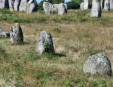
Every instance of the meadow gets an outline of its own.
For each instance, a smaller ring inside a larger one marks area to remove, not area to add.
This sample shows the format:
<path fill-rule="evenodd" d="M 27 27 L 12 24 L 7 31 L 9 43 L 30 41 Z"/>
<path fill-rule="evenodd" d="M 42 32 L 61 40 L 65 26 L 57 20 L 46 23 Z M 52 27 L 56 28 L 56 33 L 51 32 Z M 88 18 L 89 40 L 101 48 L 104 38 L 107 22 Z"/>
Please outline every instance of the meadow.
<path fill-rule="evenodd" d="M 107 76 L 103 76 L 97 75 L 92 76 L 88 74 L 84 74 L 82 68 L 85 61 L 88 57 L 89 55 L 100 52 L 105 52 L 107 56 L 108 56 L 110 60 L 112 65 L 112 70 L 113 68 L 113 11 L 107 12 L 103 12 L 101 18 L 91 18 L 89 17 L 90 13 L 90 10 L 83 11 L 79 10 L 69 10 L 68 13 L 63 16 L 59 16 L 55 14 L 51 15 L 45 15 L 43 11 L 35 12 L 37 13 L 28 14 L 16 12 L 10 12 L 10 11 L 6 9 L 4 10 L 0 10 L 0 28 L 4 30 L 5 31 L 9 32 L 12 25 L 17 22 L 20 23 L 24 34 L 24 43 L 19 45 L 20 44 L 16 44 L 12 45 L 10 42 L 9 38 L 0 38 L 0 87 L 113 87 L 113 73 L 111 77 Z M 38 36 L 41 31 L 47 31 L 51 33 L 53 37 L 53 40 L 56 54 L 49 54 L 37 55 L 35 51 L 36 44 L 37 42 Z"/>

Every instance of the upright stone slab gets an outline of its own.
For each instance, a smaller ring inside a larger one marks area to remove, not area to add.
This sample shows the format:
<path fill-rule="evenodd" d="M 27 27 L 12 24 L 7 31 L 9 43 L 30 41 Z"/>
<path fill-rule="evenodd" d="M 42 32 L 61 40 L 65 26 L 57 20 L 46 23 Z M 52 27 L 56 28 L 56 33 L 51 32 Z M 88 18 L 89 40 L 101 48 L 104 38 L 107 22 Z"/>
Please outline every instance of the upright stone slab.
<path fill-rule="evenodd" d="M 62 4 L 59 4 L 58 9 L 58 15 L 63 15 L 67 13 L 67 9 L 65 7 L 64 3 L 60 3 Z"/>
<path fill-rule="evenodd" d="M 15 6 L 13 6 L 15 11 L 19 11 L 20 0 L 16 0 L 12 3 L 15 3 L 13 5 Z"/>
<path fill-rule="evenodd" d="M 101 9 L 105 8 L 104 7 L 104 4 L 105 0 L 101 0 Z"/>
<path fill-rule="evenodd" d="M 110 0 L 110 9 L 113 9 L 113 0 Z"/>
<path fill-rule="evenodd" d="M 0 39 L 2 37 L 6 37 L 6 38 L 10 36 L 10 33 L 8 32 L 4 32 L 1 28 L 0 30 Z"/>
<path fill-rule="evenodd" d="M 92 7 L 90 15 L 92 17 L 101 17 L 101 9 L 100 2 L 97 0 L 93 0 L 92 3 Z"/>
<path fill-rule="evenodd" d="M 28 0 L 21 0 L 19 7 L 19 11 L 26 12 Z"/>
<path fill-rule="evenodd" d="M 44 12 L 47 14 L 49 14 L 54 13 L 52 11 L 53 5 L 52 4 L 48 2 L 44 2 L 43 5 Z"/>
<path fill-rule="evenodd" d="M 10 11 L 14 11 L 14 0 L 9 0 L 9 7 Z"/>
<path fill-rule="evenodd" d="M 55 53 L 53 43 L 52 37 L 50 33 L 45 31 L 42 31 L 39 35 L 37 44 L 36 49 L 37 54 L 42 54 L 46 52 L 47 53 Z"/>
<path fill-rule="evenodd" d="M 87 10 L 89 7 L 89 0 L 84 0 L 84 10 Z"/>
<path fill-rule="evenodd" d="M 0 0 L 0 9 L 3 9 L 8 7 L 8 0 Z"/>
<path fill-rule="evenodd" d="M 31 3 L 27 5 L 27 10 L 25 11 L 29 14 L 35 11 L 36 11 L 36 7 L 34 3 Z"/>
<path fill-rule="evenodd" d="M 80 5 L 80 9 L 83 10 L 84 10 L 84 3 L 83 1 Z"/>
<path fill-rule="evenodd" d="M 92 75 L 96 74 L 105 75 L 111 75 L 112 73 L 110 60 L 108 58 L 104 53 L 99 53 L 97 54 L 96 54 L 89 56 L 87 60 L 85 62 L 83 66 L 83 69 L 84 73 L 90 73 Z"/>
<path fill-rule="evenodd" d="M 15 43 L 22 43 L 23 41 L 23 33 L 19 23 L 15 24 L 15 25 L 11 27 L 10 34 L 10 40 L 12 44 Z"/>
<path fill-rule="evenodd" d="M 104 7 L 105 12 L 106 11 L 110 11 L 110 0 L 105 0 Z"/>

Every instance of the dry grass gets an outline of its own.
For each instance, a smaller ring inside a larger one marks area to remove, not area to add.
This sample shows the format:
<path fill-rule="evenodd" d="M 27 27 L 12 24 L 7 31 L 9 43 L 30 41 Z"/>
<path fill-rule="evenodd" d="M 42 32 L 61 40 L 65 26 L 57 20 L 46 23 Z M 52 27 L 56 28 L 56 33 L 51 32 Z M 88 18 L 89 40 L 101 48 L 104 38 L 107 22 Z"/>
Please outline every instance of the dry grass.
<path fill-rule="evenodd" d="M 68 14 L 64 16 L 53 15 L 49 16 L 50 15 L 45 15 L 42 13 L 35 13 L 31 15 L 27 15 L 23 13 L 12 13 L 14 14 L 18 14 L 21 16 L 20 17 L 33 19 L 35 21 L 28 23 L 21 23 L 21 26 L 23 30 L 24 34 L 24 38 L 25 44 L 23 45 L 11 45 L 9 39 L 0 39 L 0 48 L 1 46 L 0 52 L 1 50 L 0 57 L 1 55 L 0 64 L 0 71 L 3 76 L 6 80 L 10 79 L 15 81 L 15 87 L 113 87 L 113 77 L 101 76 L 95 75 L 97 76 L 84 75 L 82 69 L 83 64 L 89 55 L 99 52 L 105 52 L 108 57 L 110 58 L 112 66 L 113 67 L 113 35 L 113 23 L 111 18 L 113 18 L 113 17 L 110 11 L 110 13 L 103 13 L 103 17 L 98 19 L 96 18 L 89 18 L 89 11 L 78 11 L 70 10 Z M 55 58 L 53 58 L 52 54 L 51 56 L 49 55 L 37 56 L 35 52 L 35 48 L 38 36 L 39 33 L 44 30 L 47 31 L 51 33 L 53 37 L 55 49 L 56 53 L 65 55 L 67 56 L 55 56 Z M 11 26 L 14 24 L 11 22 L 1 20 L 0 23 L 0 28 L 4 29 L 5 31 L 9 31 Z M 43 17 L 45 21 L 40 20 L 39 22 L 38 17 Z"/>

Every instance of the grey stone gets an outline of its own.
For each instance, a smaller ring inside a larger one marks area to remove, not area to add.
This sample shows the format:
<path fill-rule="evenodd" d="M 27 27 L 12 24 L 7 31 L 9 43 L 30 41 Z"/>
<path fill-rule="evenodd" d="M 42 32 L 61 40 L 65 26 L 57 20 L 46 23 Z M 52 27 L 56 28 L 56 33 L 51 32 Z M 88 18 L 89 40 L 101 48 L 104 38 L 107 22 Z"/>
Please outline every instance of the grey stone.
<path fill-rule="evenodd" d="M 27 6 L 28 1 L 26 0 L 21 0 L 19 7 L 19 11 L 26 12 Z"/>
<path fill-rule="evenodd" d="M 92 17 L 101 17 L 101 9 L 100 2 L 97 0 L 93 0 L 92 3 L 92 7 L 90 15 Z"/>
<path fill-rule="evenodd" d="M 83 1 L 80 5 L 80 9 L 83 10 L 84 10 L 84 3 Z"/>
<path fill-rule="evenodd" d="M 89 0 L 84 0 L 84 10 L 87 10 L 89 7 Z"/>
<path fill-rule="evenodd" d="M 105 12 L 106 11 L 110 11 L 110 0 L 105 0 L 104 7 Z"/>
<path fill-rule="evenodd" d="M 36 52 L 39 54 L 42 54 L 46 52 L 47 53 L 55 53 L 53 43 L 52 37 L 50 33 L 45 31 L 43 31 L 39 34 L 38 41 L 36 48 Z"/>
<path fill-rule="evenodd" d="M 26 10 L 28 14 L 32 13 L 32 12 L 36 11 L 36 7 L 34 3 L 31 3 L 27 5 L 27 10 Z"/>
<path fill-rule="evenodd" d="M 10 36 L 10 33 L 8 32 L 4 32 L 1 28 L 0 31 L 0 37 L 6 37 L 6 38 Z"/>
<path fill-rule="evenodd" d="M 0 0 L 0 9 L 3 9 L 8 7 L 8 0 Z"/>
<path fill-rule="evenodd" d="M 43 5 L 44 12 L 47 14 L 49 14 L 53 13 L 53 5 L 52 4 L 48 2 L 44 2 Z"/>
<path fill-rule="evenodd" d="M 67 9 L 65 7 L 64 3 L 62 3 L 58 5 L 58 15 L 63 15 L 67 13 Z"/>
<path fill-rule="evenodd" d="M 15 11 L 19 11 L 20 0 L 15 0 L 13 3 L 14 7 L 13 5 Z"/>
<path fill-rule="evenodd" d="M 22 30 L 20 26 L 21 25 L 17 23 L 16 25 L 15 23 L 15 25 L 11 27 L 10 34 L 10 40 L 12 44 L 15 43 L 22 43 L 23 41 L 23 34 Z"/>
<path fill-rule="evenodd" d="M 9 0 L 9 7 L 10 11 L 14 11 L 14 0 Z"/>
<path fill-rule="evenodd" d="M 110 9 L 113 9 L 113 0 L 110 0 Z"/>
<path fill-rule="evenodd" d="M 111 75 L 112 71 L 111 69 L 111 65 L 110 61 L 107 56 L 103 53 L 97 53 L 99 54 L 95 54 L 93 55 L 88 57 L 88 58 L 85 62 L 83 66 L 83 69 L 84 73 L 90 73 L 92 75 L 97 74 L 97 73 L 101 75 Z"/>

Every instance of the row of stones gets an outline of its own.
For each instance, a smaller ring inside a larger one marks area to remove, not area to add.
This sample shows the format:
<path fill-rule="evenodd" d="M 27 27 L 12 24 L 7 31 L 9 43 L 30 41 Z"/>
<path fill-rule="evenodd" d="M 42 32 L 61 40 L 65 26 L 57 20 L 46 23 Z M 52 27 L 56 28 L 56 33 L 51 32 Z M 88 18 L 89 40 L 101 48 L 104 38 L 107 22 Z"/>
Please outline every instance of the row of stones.
<path fill-rule="evenodd" d="M 88 58 L 85 62 L 83 66 L 83 69 L 84 73 L 90 73 L 92 75 L 97 74 L 97 73 L 101 75 L 109 75 L 109 77 L 112 73 L 111 64 L 109 58 L 103 53 L 96 53 L 98 54 L 94 54 L 88 57 Z M 43 31 L 39 34 L 37 45 L 36 48 L 36 53 L 38 54 L 42 54 L 46 52 L 46 53 L 50 53 L 55 54 L 54 46 L 51 34 L 49 32 Z M 11 43 L 18 43 L 23 42 L 23 33 L 21 28 L 19 24 L 15 24 L 17 25 L 11 27 L 10 34 L 10 39 Z"/>
<path fill-rule="evenodd" d="M 12 11 L 23 11 L 29 13 L 33 13 L 31 12 L 36 11 L 36 6 L 34 2 L 34 0 L 0 0 L 0 9 L 9 8 L 11 12 Z"/>
<path fill-rule="evenodd" d="M 92 7 L 90 15 L 92 17 L 101 17 L 102 9 L 104 9 L 106 11 L 110 11 L 110 9 L 113 9 L 113 0 L 92 0 Z M 89 0 L 83 0 L 85 1 L 81 3 L 80 8 L 83 10 L 85 10 L 89 8 Z"/>
<path fill-rule="evenodd" d="M 52 4 L 48 2 L 44 2 L 43 5 L 43 7 L 45 14 L 53 14 L 53 13 L 58 11 L 58 15 L 62 15 L 67 13 L 67 4 L 62 3 L 58 4 Z"/>

